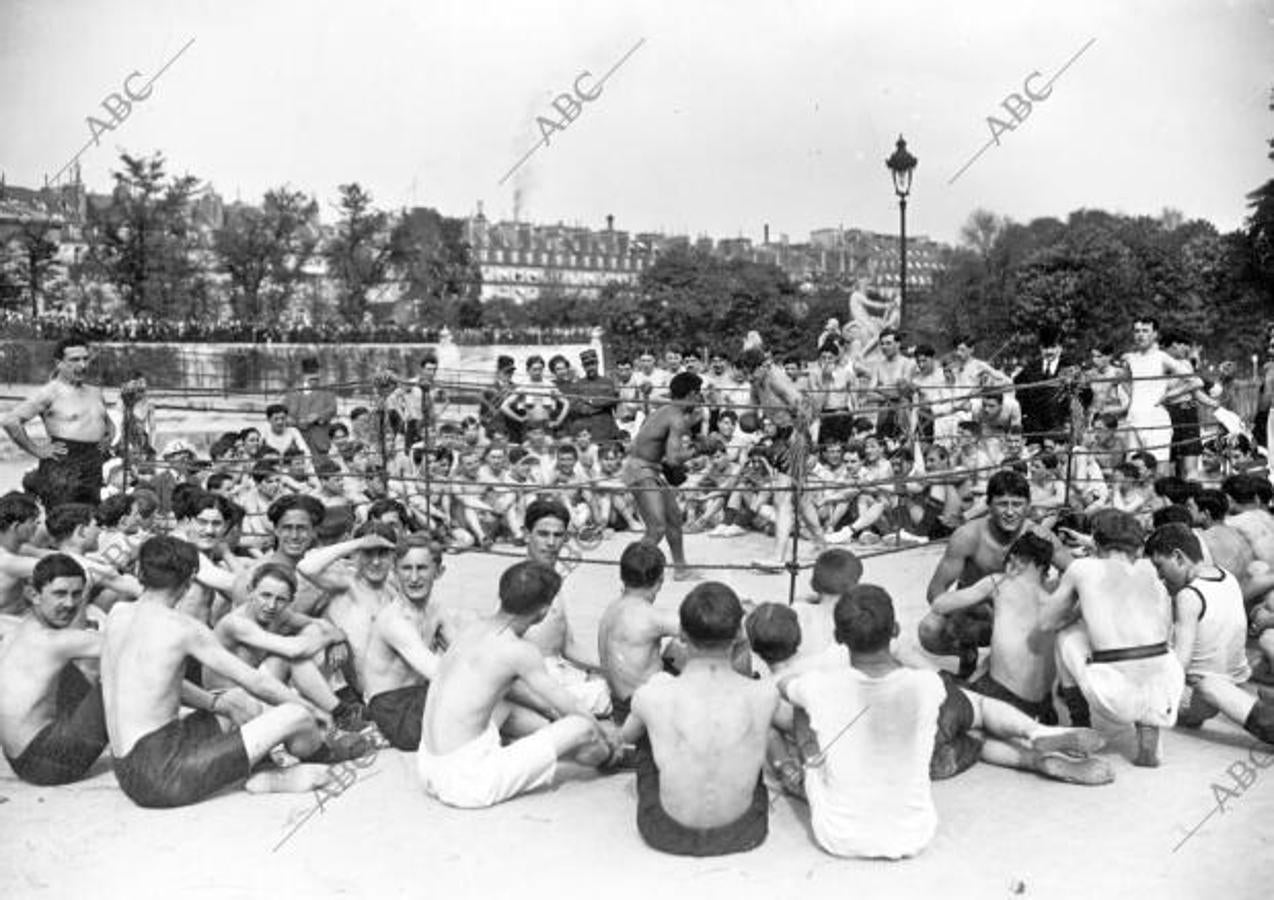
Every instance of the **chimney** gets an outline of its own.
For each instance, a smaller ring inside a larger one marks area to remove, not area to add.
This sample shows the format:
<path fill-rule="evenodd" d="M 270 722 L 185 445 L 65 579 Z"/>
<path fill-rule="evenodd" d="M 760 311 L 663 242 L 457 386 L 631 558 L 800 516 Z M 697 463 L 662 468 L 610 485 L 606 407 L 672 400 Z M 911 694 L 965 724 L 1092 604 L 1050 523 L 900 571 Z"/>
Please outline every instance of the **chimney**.
<path fill-rule="evenodd" d="M 770 242 L 770 230 L 767 222 L 763 227 L 763 244 L 767 246 Z"/>
<path fill-rule="evenodd" d="M 611 213 L 606 216 L 606 228 L 607 232 L 613 232 L 614 217 Z"/>

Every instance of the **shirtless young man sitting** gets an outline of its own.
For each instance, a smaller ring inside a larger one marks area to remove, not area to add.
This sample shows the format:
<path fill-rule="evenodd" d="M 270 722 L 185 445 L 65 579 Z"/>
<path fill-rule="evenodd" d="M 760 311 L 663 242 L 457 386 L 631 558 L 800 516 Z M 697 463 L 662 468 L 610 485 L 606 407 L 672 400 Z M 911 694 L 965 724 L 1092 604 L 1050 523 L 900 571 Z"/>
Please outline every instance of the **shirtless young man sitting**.
<path fill-rule="evenodd" d="M 31 541 L 39 525 L 41 510 L 35 498 L 24 493 L 12 492 L 0 497 L 0 641 L 15 626 L 26 607 L 25 585 L 32 575 L 38 558 L 20 552 L 22 547 Z"/>
<path fill-rule="evenodd" d="M 692 454 L 686 443 L 698 414 L 695 406 L 702 402 L 700 377 L 684 371 L 674 376 L 669 384 L 670 402 L 656 410 L 646 418 L 634 439 L 621 473 L 624 483 L 630 490 L 645 528 L 645 539 L 657 547 L 666 537 L 673 561 L 675 580 L 692 580 L 701 576 L 687 565 L 683 548 L 682 517 L 669 473 L 676 477 Z"/>
<path fill-rule="evenodd" d="M 49 507 L 65 502 L 100 503 L 103 483 L 102 468 L 114 438 L 114 426 L 109 416 L 101 388 L 84 383 L 90 356 L 87 340 L 66 337 L 54 349 L 56 376 L 0 419 L 0 425 L 21 449 L 40 460 L 37 472 L 37 483 L 41 500 Z M 26 431 L 25 424 L 37 416 L 41 418 L 50 441 L 47 446 L 37 446 Z"/>
<path fill-rule="evenodd" d="M 1184 672 L 1176 656 L 1168 649 L 1172 621 L 1168 596 L 1149 560 L 1139 558 L 1143 540 L 1142 530 L 1130 513 L 1106 509 L 1093 516 L 1092 527 L 1097 557 L 1077 560 L 1065 570 L 1056 590 L 1046 600 L 1040 615 L 1041 629 L 1058 631 L 1057 652 L 1062 691 L 1074 725 L 1087 725 L 1090 704 L 1107 720 L 1136 726 L 1137 750 L 1133 765 L 1154 767 L 1160 764 L 1160 727 L 1174 725 L 1184 686 Z"/>
<path fill-rule="evenodd" d="M 364 694 L 369 715 L 392 746 L 399 750 L 414 751 L 419 748 L 423 716 L 429 684 L 437 675 L 439 655 L 447 640 L 438 607 L 429 603 L 433 585 L 443 571 L 442 546 L 421 535 L 411 535 L 404 540 L 397 561 L 397 575 L 400 589 L 378 613 L 373 620 L 366 652 Z"/>
<path fill-rule="evenodd" d="M 630 715 L 633 693 L 654 675 L 662 670 L 661 647 L 663 639 L 677 636 L 681 632 L 678 611 L 654 606 L 655 600 L 663 584 L 665 557 L 658 547 L 640 540 L 627 546 L 620 557 L 620 576 L 623 587 L 622 595 L 607 607 L 598 624 L 598 654 L 611 693 L 612 721 L 621 726 Z"/>
<path fill-rule="evenodd" d="M 292 570 L 278 563 L 265 563 L 253 571 L 247 583 L 248 599 L 222 618 L 213 629 L 220 644 L 249 666 L 264 670 L 283 683 L 290 684 L 303 697 L 338 723 L 346 723 L 353 714 L 332 690 L 315 660 L 330 646 L 345 641 L 345 634 L 329 622 L 294 615 L 290 609 L 298 584 Z M 234 680 L 218 674 L 214 669 L 204 668 L 202 686 L 209 690 L 234 688 Z"/>
<path fill-rule="evenodd" d="M 73 626 L 84 603 L 86 577 L 81 565 L 63 554 L 50 554 L 36 563 L 28 591 L 31 608 L 17 628 L 0 647 L 0 744 L 14 773 L 25 781 L 39 785 L 67 784 L 83 777 L 105 749 L 107 739 L 101 689 L 96 683 L 91 685 L 73 662 L 78 659 L 95 659 L 101 654 L 101 634 Z"/>
<path fill-rule="evenodd" d="M 1176 524 L 1157 528 L 1147 540 L 1144 551 L 1173 597 L 1174 624 L 1173 649 L 1185 672 L 1186 686 L 1176 724 L 1195 729 L 1220 711 L 1261 741 L 1274 744 L 1274 698 L 1254 697 L 1238 687 L 1250 678 L 1251 670 L 1246 652 L 1247 620 L 1240 583 L 1233 574 L 1221 568 L 1204 564 L 1200 541 L 1187 526 Z"/>
<path fill-rule="evenodd" d="M 928 586 L 927 594 L 930 603 L 953 586 L 968 587 L 986 576 L 1004 571 L 1008 549 L 1021 534 L 1028 532 L 1050 537 L 1027 519 L 1031 488 L 1025 477 L 1015 471 L 1000 471 L 990 477 L 986 492 L 988 516 L 963 524 L 952 536 Z M 946 615 L 932 609 L 919 624 L 919 641 L 925 650 L 938 655 L 956 654 L 959 658 L 958 678 L 967 679 L 976 670 L 979 646 L 990 646 L 993 615 L 992 606 L 984 603 Z M 1071 554 L 1054 541 L 1053 565 L 1064 571 L 1072 560 Z"/>
<path fill-rule="evenodd" d="M 222 647 L 208 627 L 173 608 L 199 568 L 198 553 L 192 545 L 169 536 L 153 537 L 140 547 L 138 569 L 144 592 L 136 602 L 116 604 L 105 621 L 101 661 L 104 704 L 116 777 L 122 789 L 138 806 L 171 807 L 193 804 L 243 779 L 249 791 L 306 791 L 328 780 L 326 767 L 297 765 L 283 772 L 250 772 L 281 741 L 293 755 L 327 763 L 339 757 L 323 743 L 326 717 L 265 671 L 252 668 Z M 182 718 L 179 707 L 190 692 L 181 680 L 187 655 L 234 682 L 264 702 L 277 705 L 238 727 L 217 716 L 217 695 L 204 708 Z M 367 748 L 350 746 L 353 757 Z"/>
<path fill-rule="evenodd" d="M 612 748 L 598 722 L 573 700 L 549 674 L 539 648 L 522 639 L 529 627 L 544 618 L 562 580 L 550 567 L 526 560 L 504 571 L 499 582 L 500 609 L 460 630 L 444 655 L 427 696 L 417 760 L 418 773 L 426 791 L 449 806 L 482 809 L 553 782 L 559 758 L 570 756 L 584 765 L 597 765 L 612 757 Z M 542 718 L 507 702 L 512 688 L 520 680 L 562 718 L 544 725 Z M 501 747 L 501 730 L 516 740 Z"/>
<path fill-rule="evenodd" d="M 988 671 L 969 686 L 974 691 L 1007 702 L 1031 717 L 1046 724 L 1055 724 L 1058 720 L 1052 704 L 1051 690 L 1055 675 L 1053 634 L 1041 632 L 1038 627 L 1041 603 L 1048 594 L 1043 583 L 1053 557 L 1053 545 L 1043 537 L 1027 532 L 1018 537 L 1008 549 L 1004 573 L 985 577 L 969 587 L 943 593 L 932 601 L 931 608 L 937 614 L 946 616 L 982 602 L 991 603 L 994 612 Z"/>
<path fill-rule="evenodd" d="M 777 712 L 779 695 L 772 681 L 747 678 L 733 669 L 732 654 L 742 631 L 743 607 L 732 589 L 717 581 L 696 586 L 681 604 L 678 621 L 690 654 L 678 677 L 657 672 L 633 695 L 631 712 L 620 733 L 626 744 L 647 733 L 652 753 L 638 755 L 637 826 L 645 842 L 654 849 L 678 855 L 714 856 L 751 850 L 763 843 L 768 833 L 769 796 L 761 777 L 770 726 Z"/>

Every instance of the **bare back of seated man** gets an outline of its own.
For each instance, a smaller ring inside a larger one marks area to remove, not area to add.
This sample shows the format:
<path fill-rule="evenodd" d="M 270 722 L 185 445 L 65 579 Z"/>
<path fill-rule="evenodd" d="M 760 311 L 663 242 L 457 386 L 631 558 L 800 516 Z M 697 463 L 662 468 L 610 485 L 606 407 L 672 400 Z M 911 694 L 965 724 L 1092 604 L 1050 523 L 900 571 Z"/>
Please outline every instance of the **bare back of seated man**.
<path fill-rule="evenodd" d="M 768 793 L 761 778 L 770 726 L 778 712 L 778 691 L 771 679 L 755 680 L 741 675 L 733 668 L 732 655 L 743 621 L 743 608 L 733 590 L 718 582 L 705 582 L 691 591 L 681 605 L 679 619 L 690 654 L 678 678 L 656 673 L 633 696 L 632 711 L 620 734 L 625 741 L 635 741 L 645 730 L 651 752 L 638 754 L 638 829 L 647 844 L 662 852 L 693 856 L 714 856 L 751 850 L 764 842 L 768 832 Z"/>
<path fill-rule="evenodd" d="M 696 405 L 702 402 L 701 379 L 693 373 L 678 373 L 670 382 L 669 391 L 671 402 L 655 411 L 642 423 L 620 473 L 624 483 L 630 489 L 645 527 L 645 539 L 656 546 L 666 538 L 676 571 L 674 579 L 689 580 L 700 576 L 686 565 L 684 550 L 681 513 L 677 504 L 673 480 L 684 479 L 684 463 L 693 455 L 686 443 L 696 416 Z"/>
<path fill-rule="evenodd" d="M 598 625 L 598 645 L 599 659 L 611 693 L 612 721 L 621 726 L 630 712 L 633 693 L 662 669 L 661 651 L 663 639 L 680 634 L 680 617 L 676 610 L 658 608 L 653 604 L 663 583 L 665 559 L 659 548 L 644 541 L 629 544 L 621 556 L 619 570 L 624 593 L 607 607 Z"/>
<path fill-rule="evenodd" d="M 364 694 L 369 714 L 390 744 L 399 750 L 414 751 L 419 747 L 424 710 L 429 684 L 437 675 L 440 653 L 445 649 L 451 630 L 437 606 L 429 603 L 433 585 L 443 570 L 441 546 L 422 537 L 413 536 L 408 538 L 397 561 L 397 573 L 401 592 L 380 610 L 373 622 L 366 654 Z"/>
<path fill-rule="evenodd" d="M 447 805 L 464 808 L 488 807 L 551 783 L 560 757 L 570 756 L 588 766 L 608 760 L 613 750 L 597 722 L 549 674 L 539 648 L 523 638 L 527 630 L 546 615 L 562 580 L 550 567 L 528 560 L 508 568 L 500 578 L 498 611 L 461 629 L 445 653 L 427 696 L 416 767 L 426 791 Z M 560 718 L 551 722 L 509 702 L 517 682 L 521 682 Z M 501 731 L 516 740 L 501 747 Z"/>
<path fill-rule="evenodd" d="M 994 613 L 988 672 L 969 686 L 975 691 L 1005 701 L 1040 722 L 1054 724 L 1057 717 L 1052 705 L 1051 690 L 1055 675 L 1053 634 L 1039 629 L 1040 604 L 1047 595 L 1043 581 L 1053 558 L 1053 545 L 1046 539 L 1030 532 L 1021 535 L 1009 548 L 1004 574 L 987 576 L 969 587 L 944 593 L 932 602 L 934 612 L 947 615 L 981 602 L 991 602 Z"/>
<path fill-rule="evenodd" d="M 245 779 L 248 791 L 306 791 L 325 783 L 329 777 L 326 767 L 299 765 L 281 772 L 265 771 L 253 775 L 251 769 L 281 742 L 296 756 L 326 763 L 339 757 L 324 743 L 323 730 L 330 721 L 267 672 L 249 666 L 221 646 L 210 629 L 173 608 L 198 570 L 198 551 L 185 541 L 165 536 L 148 539 L 139 550 L 139 578 L 145 590 L 136 602 L 116 604 L 107 617 L 103 633 L 102 682 L 107 727 L 119 785 L 136 804 L 150 808 L 190 805 Z M 240 725 L 222 719 L 217 708 L 219 700 L 182 682 L 187 656 L 233 681 L 264 703 L 278 705 Z M 201 707 L 191 715 L 181 716 L 183 700 Z M 349 746 L 347 757 L 359 756 L 368 746 Z"/>
<path fill-rule="evenodd" d="M 1025 477 L 1013 470 L 994 473 L 986 485 L 987 517 L 963 524 L 952 536 L 928 586 L 927 594 L 930 604 L 954 585 L 961 588 L 968 587 L 990 575 L 1003 572 L 1009 548 L 1022 533 L 1033 533 L 1050 540 L 1054 547 L 1053 565 L 1064 571 L 1073 558 L 1053 537 L 1026 518 L 1030 497 L 1030 486 Z M 919 641 L 925 650 L 938 655 L 957 655 L 960 661 L 958 677 L 969 678 L 977 667 L 979 646 L 990 646 L 993 612 L 989 605 L 982 604 L 946 615 L 931 609 L 919 625 Z"/>
<path fill-rule="evenodd" d="M 1168 644 L 1172 622 L 1169 597 L 1152 564 L 1140 556 L 1143 539 L 1141 528 L 1131 514 L 1105 509 L 1094 516 L 1092 524 L 1098 557 L 1076 561 L 1065 573 L 1041 612 L 1041 629 L 1059 631 L 1057 653 L 1063 696 L 1071 713 L 1072 724 L 1088 725 L 1088 708 L 1094 705 L 1107 720 L 1136 726 L 1138 738 L 1137 766 L 1158 766 L 1160 761 L 1159 727 L 1174 725 L 1184 685 L 1184 672 Z"/>
<path fill-rule="evenodd" d="M 100 685 L 90 683 L 75 665 L 76 660 L 95 659 L 100 655 L 101 634 L 75 626 L 84 603 L 86 578 L 81 566 L 65 554 L 51 554 L 36 564 L 29 590 L 31 608 L 16 629 L 0 646 L 0 745 L 14 773 L 27 782 L 39 785 L 67 784 L 84 776 L 101 754 L 107 738 Z"/>

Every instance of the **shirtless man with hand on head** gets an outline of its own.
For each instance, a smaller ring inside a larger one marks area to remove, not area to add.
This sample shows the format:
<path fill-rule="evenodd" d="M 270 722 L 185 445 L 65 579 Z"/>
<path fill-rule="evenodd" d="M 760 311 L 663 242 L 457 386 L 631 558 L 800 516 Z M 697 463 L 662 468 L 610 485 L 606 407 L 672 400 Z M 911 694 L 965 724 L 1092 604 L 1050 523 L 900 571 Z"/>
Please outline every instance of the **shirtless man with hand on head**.
<path fill-rule="evenodd" d="M 1053 545 L 1045 538 L 1029 532 L 1019 536 L 1009 548 L 1003 574 L 987 576 L 969 587 L 945 592 L 932 601 L 931 608 L 935 613 L 946 616 L 979 603 L 991 603 L 994 612 L 988 671 L 969 686 L 974 691 L 1007 702 L 1043 724 L 1055 724 L 1058 718 L 1052 704 L 1051 690 L 1055 675 L 1053 633 L 1039 631 L 1039 618 L 1042 601 L 1048 596 L 1043 583 L 1053 558 Z"/>
<path fill-rule="evenodd" d="M 0 419 L 0 425 L 21 449 L 40 460 L 37 472 L 40 497 L 47 507 L 66 502 L 100 503 L 103 483 L 102 468 L 114 438 L 114 426 L 109 416 L 101 388 L 83 383 L 89 364 L 89 348 L 86 340 L 66 337 L 55 346 L 56 375 L 32 396 Z M 50 441 L 48 447 L 38 447 L 26 431 L 25 424 L 37 416 L 41 418 Z"/>
<path fill-rule="evenodd" d="M 1025 477 L 1013 470 L 994 473 L 988 482 L 986 493 L 988 516 L 963 524 L 952 536 L 928 586 L 927 594 L 930 604 L 955 584 L 959 587 L 971 586 L 986 576 L 1004 571 L 1009 548 L 1022 533 L 1033 533 L 1050 540 L 1054 544 L 1053 565 L 1064 571 L 1072 561 L 1072 556 L 1045 532 L 1027 519 L 1031 488 Z M 932 609 L 919 624 L 919 641 L 925 650 L 938 655 L 956 654 L 960 661 L 957 677 L 965 680 L 972 675 L 978 663 L 978 646 L 990 646 L 993 615 L 991 605 L 984 603 L 948 614 Z"/>
<path fill-rule="evenodd" d="M 365 655 L 365 675 L 364 694 L 369 715 L 392 746 L 399 750 L 414 751 L 418 749 L 429 684 L 437 675 L 440 654 L 445 648 L 448 638 L 439 609 L 429 603 L 433 585 L 443 571 L 442 546 L 420 534 L 406 537 L 397 560 L 397 572 L 400 589 L 374 618 Z"/>
<path fill-rule="evenodd" d="M 20 549 L 31 540 L 39 525 L 41 510 L 35 498 L 24 493 L 12 492 L 0 497 L 0 642 L 17 622 L 17 617 L 23 614 L 26 608 L 25 583 L 32 576 L 38 557 L 22 554 Z"/>
<path fill-rule="evenodd" d="M 462 629 L 445 653 L 427 696 L 417 760 L 418 773 L 427 792 L 449 806 L 481 809 L 552 783 L 559 758 L 568 756 L 585 765 L 598 765 L 612 757 L 612 747 L 600 725 L 549 674 L 539 648 L 522 638 L 529 627 L 544 618 L 562 580 L 551 568 L 531 561 L 517 563 L 502 574 L 499 585 L 500 609 Z M 542 717 L 507 702 L 516 682 L 522 682 L 561 718 L 546 724 Z M 501 731 L 516 740 L 501 747 Z"/>
<path fill-rule="evenodd" d="M 96 659 L 101 653 L 101 634 L 74 626 L 84 603 L 86 576 L 81 566 L 65 554 L 50 554 L 36 564 L 28 590 L 31 609 L 0 648 L 0 744 L 14 773 L 25 781 L 39 785 L 68 784 L 84 776 L 106 747 L 107 739 L 101 687 L 90 683 L 74 664 L 75 659 Z"/>
<path fill-rule="evenodd" d="M 245 778 L 248 791 L 306 791 L 324 784 L 329 777 L 326 767 L 299 765 L 280 772 L 250 772 L 281 741 L 293 755 L 316 762 L 336 762 L 340 756 L 324 744 L 323 729 L 328 723 L 326 717 L 265 671 L 254 669 L 223 648 L 208 627 L 173 608 L 198 569 L 198 550 L 180 539 L 162 536 L 148 539 L 139 550 L 139 578 L 145 590 L 136 602 L 116 604 L 105 621 L 101 661 L 104 704 L 117 781 L 131 800 L 143 807 L 171 807 L 193 804 Z M 231 680 L 267 704 L 278 704 L 240 727 L 223 721 L 218 714 L 218 695 L 193 714 L 180 716 L 182 700 L 191 696 L 181 677 L 188 656 Z M 365 747 L 348 748 L 356 758 Z"/>
<path fill-rule="evenodd" d="M 1090 704 L 1106 719 L 1136 726 L 1137 750 L 1133 765 L 1154 767 L 1160 764 L 1160 727 L 1174 725 L 1184 685 L 1184 671 L 1168 645 L 1172 623 L 1169 598 L 1152 564 L 1141 557 L 1143 533 L 1133 515 L 1115 510 L 1103 510 L 1094 515 L 1091 526 L 1098 556 L 1079 560 L 1066 569 L 1055 591 L 1046 600 L 1040 615 L 1040 628 L 1058 631 L 1057 652 L 1062 691 L 1074 725 L 1088 725 Z"/>
<path fill-rule="evenodd" d="M 749 679 L 735 671 L 731 657 L 742 630 L 743 607 L 732 589 L 716 581 L 696 586 L 681 604 L 678 620 L 690 654 L 679 676 L 656 673 L 633 695 L 631 712 L 620 733 L 625 743 L 635 742 L 645 731 L 652 751 L 638 755 L 637 826 L 645 842 L 654 849 L 678 855 L 714 856 L 751 850 L 763 843 L 768 833 L 768 793 L 761 778 L 770 726 L 778 712 L 779 695 L 773 681 Z"/>
<path fill-rule="evenodd" d="M 663 668 L 661 653 L 663 639 L 677 636 L 680 632 L 680 619 L 676 610 L 655 607 L 655 600 L 663 584 L 665 557 L 659 548 L 645 541 L 637 541 L 626 547 L 620 559 L 620 576 L 623 587 L 622 595 L 607 607 L 600 620 L 598 628 L 598 654 L 611 693 L 612 721 L 621 726 L 630 714 L 633 693 Z"/>

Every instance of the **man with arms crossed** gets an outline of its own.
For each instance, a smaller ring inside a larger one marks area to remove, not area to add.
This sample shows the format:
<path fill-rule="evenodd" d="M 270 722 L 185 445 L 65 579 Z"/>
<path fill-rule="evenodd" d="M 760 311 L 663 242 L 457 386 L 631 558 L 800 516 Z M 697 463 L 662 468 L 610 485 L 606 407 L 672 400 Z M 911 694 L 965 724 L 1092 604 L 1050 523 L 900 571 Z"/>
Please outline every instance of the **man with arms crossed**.
<path fill-rule="evenodd" d="M 0 425 L 21 449 L 40 460 L 37 472 L 38 495 L 47 508 L 66 502 L 100 503 L 103 483 L 102 468 L 114 437 L 114 426 L 109 417 L 101 388 L 83 383 L 89 363 L 89 347 L 84 339 L 65 338 L 55 346 L 56 376 L 0 420 Z M 40 416 L 51 444 L 38 448 L 26 431 L 25 423 Z"/>
<path fill-rule="evenodd" d="M 1160 764 L 1160 727 L 1174 725 L 1184 686 L 1184 672 L 1176 656 L 1168 650 L 1172 621 L 1168 596 L 1149 560 L 1140 559 L 1143 533 L 1134 516 L 1117 510 L 1102 510 L 1093 517 L 1092 527 L 1097 557 L 1077 560 L 1065 571 L 1056 590 L 1046 599 L 1040 615 L 1041 629 L 1058 631 L 1057 652 L 1062 689 L 1074 725 L 1087 725 L 1091 704 L 1108 720 L 1137 727 L 1137 749 L 1133 765 L 1154 767 Z"/>
<path fill-rule="evenodd" d="M 598 765 L 611 757 L 613 751 L 600 725 L 550 677 L 539 649 L 522 638 L 529 627 L 544 618 L 562 580 L 550 567 L 526 560 L 506 569 L 499 582 L 500 609 L 462 629 L 444 655 L 426 698 L 417 766 L 425 790 L 447 805 L 463 808 L 484 808 L 552 783 L 560 757 L 570 756 L 583 765 Z M 519 679 L 562 718 L 547 724 L 537 715 L 508 703 L 510 691 Z M 501 746 L 501 731 L 516 739 L 508 746 Z"/>
<path fill-rule="evenodd" d="M 306 791 L 324 784 L 329 776 L 325 767 L 298 765 L 281 772 L 261 772 L 249 778 L 252 768 L 282 741 L 293 755 L 323 762 L 336 762 L 336 755 L 324 745 L 322 726 L 328 722 L 270 674 L 247 665 L 221 646 L 208 627 L 173 608 L 198 569 L 198 552 L 192 545 L 164 535 L 150 539 L 140 547 L 138 569 L 144 592 L 136 602 L 115 605 L 105 621 L 101 662 L 105 713 L 117 780 L 131 800 L 143 807 L 172 807 L 193 804 L 245 778 L 248 791 Z M 187 655 L 233 681 L 264 702 L 277 705 L 241 726 L 225 725 L 217 714 L 218 695 L 192 715 L 180 716 L 182 698 L 190 695 L 181 680 Z"/>
<path fill-rule="evenodd" d="M 442 546 L 420 534 L 407 537 L 397 559 L 397 574 L 401 593 L 396 593 L 374 618 L 365 655 L 366 677 L 364 688 L 368 713 L 390 744 L 398 750 L 416 751 L 420 745 L 422 721 L 429 683 L 437 674 L 439 659 L 433 650 L 446 646 L 438 607 L 429 605 L 433 585 L 444 569 Z"/>
<path fill-rule="evenodd" d="M 952 536 L 928 586 L 927 595 L 931 604 L 954 585 L 969 587 L 988 575 L 1003 572 L 1009 548 L 1023 532 L 1049 536 L 1027 519 L 1031 488 L 1023 475 L 1012 471 L 1002 471 L 993 475 L 988 483 L 986 493 L 988 516 L 963 524 Z M 919 641 L 924 650 L 939 655 L 957 654 L 960 661 L 958 677 L 964 679 L 972 675 L 977 666 L 979 646 L 990 646 L 993 612 L 989 604 L 984 603 L 948 614 L 932 609 L 919 624 Z M 1072 562 L 1069 552 L 1054 543 L 1053 564 L 1063 570 Z"/>
<path fill-rule="evenodd" d="M 82 566 L 64 554 L 50 554 L 35 564 L 28 593 L 32 607 L 14 632 L 0 646 L 0 744 L 14 773 L 29 783 L 48 786 L 73 782 L 84 776 L 107 744 L 101 685 L 91 684 L 74 664 L 75 659 L 97 659 L 101 650 L 101 634 L 74 626 L 83 606 L 86 580 Z"/>
<path fill-rule="evenodd" d="M 696 417 L 696 405 L 702 401 L 700 376 L 685 372 L 674 375 L 669 385 L 670 402 L 656 410 L 645 419 L 634 440 L 621 474 L 625 484 L 631 491 L 645 527 L 645 540 L 656 546 L 666 537 L 672 555 L 676 580 L 691 580 L 701 576 L 688 567 L 684 556 L 681 513 L 677 505 L 674 487 L 670 482 L 669 472 L 682 472 L 685 463 L 692 453 L 685 443 Z"/>
<path fill-rule="evenodd" d="M 761 777 L 770 726 L 778 710 L 778 695 L 772 680 L 752 680 L 735 671 L 731 656 L 743 622 L 743 607 L 732 589 L 717 581 L 697 585 L 680 605 L 679 621 L 689 654 L 679 677 L 657 672 L 633 695 L 631 712 L 620 733 L 626 744 L 647 733 L 652 753 L 638 754 L 637 824 L 643 840 L 654 849 L 678 855 L 715 856 L 752 850 L 765 840 L 768 830 L 768 794 Z"/>

